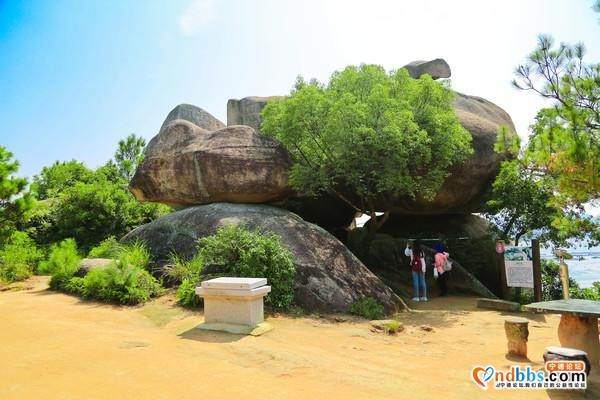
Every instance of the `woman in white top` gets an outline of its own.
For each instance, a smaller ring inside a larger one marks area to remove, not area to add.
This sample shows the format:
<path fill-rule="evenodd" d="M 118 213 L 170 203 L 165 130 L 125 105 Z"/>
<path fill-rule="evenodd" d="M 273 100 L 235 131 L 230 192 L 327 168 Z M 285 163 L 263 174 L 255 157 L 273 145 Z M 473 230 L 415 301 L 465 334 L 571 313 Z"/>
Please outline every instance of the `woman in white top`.
<path fill-rule="evenodd" d="M 405 255 L 411 258 L 410 266 L 411 264 L 412 273 L 413 287 L 415 295 L 412 299 L 414 301 L 427 301 L 427 289 L 425 279 L 425 257 L 420 245 L 419 241 L 416 241 L 411 248 L 410 244 L 408 242 L 405 251 Z M 419 298 L 419 286 L 422 286 L 422 296 Z"/>

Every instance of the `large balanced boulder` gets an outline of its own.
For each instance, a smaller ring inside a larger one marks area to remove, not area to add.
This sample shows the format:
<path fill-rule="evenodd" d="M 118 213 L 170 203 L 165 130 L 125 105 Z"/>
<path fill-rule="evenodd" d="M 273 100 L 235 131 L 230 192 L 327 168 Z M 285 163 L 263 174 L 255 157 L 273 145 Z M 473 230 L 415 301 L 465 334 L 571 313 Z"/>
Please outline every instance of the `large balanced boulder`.
<path fill-rule="evenodd" d="M 494 149 L 499 128 L 504 125 L 512 135 L 517 134 L 511 118 L 503 109 L 491 102 L 479 97 L 466 95 L 456 92 L 454 107 L 461 124 L 472 136 L 472 145 L 474 152 L 466 162 L 451 169 L 450 175 L 444 182 L 436 197 L 430 201 L 422 197 L 410 198 L 406 197 L 394 198 L 386 196 L 375 202 L 378 209 L 407 214 L 444 214 L 480 212 L 490 188 L 499 170 L 501 162 L 506 159 L 506 155 L 497 153 Z M 280 97 L 248 97 L 241 100 L 228 100 L 228 125 L 242 123 L 260 127 L 260 112 L 269 99 Z M 438 77 L 445 77 L 443 65 L 447 65 L 444 60 L 439 59 L 428 62 L 414 62 L 419 68 L 415 74 L 428 73 Z M 329 208 L 323 206 L 320 213 L 329 215 Z M 348 197 L 352 197 L 352 188 L 346 188 Z M 447 76 L 450 72 L 448 67 Z"/>
<path fill-rule="evenodd" d="M 144 160 L 138 168 L 129 185 L 130 189 L 136 198 L 141 201 L 153 201 L 175 206 L 182 206 L 223 201 L 245 203 L 260 203 L 274 201 L 285 197 L 289 191 L 287 175 L 290 166 L 287 154 L 278 142 L 257 132 L 249 126 L 230 126 L 214 131 L 202 128 L 187 120 L 179 119 L 169 120 L 169 116 L 158 135 L 153 138 L 146 148 Z M 207 127 L 219 126 L 216 122 L 208 120 Z"/>
<path fill-rule="evenodd" d="M 427 74 L 431 76 L 434 80 L 442 78 L 449 78 L 451 75 L 451 71 L 449 66 L 445 60 L 440 58 L 428 61 L 417 60 L 419 61 L 414 61 L 402 67 L 407 69 L 410 76 L 418 80 L 422 75 Z"/>
<path fill-rule="evenodd" d="M 190 122 L 199 127 L 211 131 L 215 131 L 226 127 L 226 125 L 206 111 L 196 106 L 188 104 L 180 104 L 173 109 L 167 116 L 161 127 L 161 131 L 170 123 L 175 120 L 184 120 Z"/>
<path fill-rule="evenodd" d="M 296 275 L 294 290 L 295 303 L 307 309 L 315 309 L 334 312 L 344 312 L 354 302 L 364 297 L 374 297 L 390 312 L 402 305 L 398 297 L 358 260 L 341 242 L 321 228 L 305 221 L 289 211 L 265 205 L 215 203 L 208 205 L 195 206 L 169 214 L 134 230 L 124 237 L 122 241 L 141 240 L 147 244 L 152 254 L 152 266 L 154 275 L 160 275 L 164 266 L 169 264 L 170 255 L 174 252 L 189 258 L 197 251 L 198 239 L 213 234 L 221 227 L 231 224 L 243 223 L 251 229 L 257 228 L 279 234 L 282 242 L 295 256 Z"/>
<path fill-rule="evenodd" d="M 263 109 L 269 100 L 284 98 L 280 96 L 260 97 L 254 96 L 246 97 L 240 100 L 234 99 L 228 100 L 227 107 L 227 125 L 246 125 L 251 127 L 260 132 L 261 124 L 260 114 Z"/>

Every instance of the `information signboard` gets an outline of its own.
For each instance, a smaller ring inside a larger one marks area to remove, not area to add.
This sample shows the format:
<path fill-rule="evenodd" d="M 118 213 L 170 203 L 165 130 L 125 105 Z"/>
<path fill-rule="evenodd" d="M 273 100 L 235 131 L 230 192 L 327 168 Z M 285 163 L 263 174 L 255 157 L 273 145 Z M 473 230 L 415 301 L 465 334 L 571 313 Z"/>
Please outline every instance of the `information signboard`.
<path fill-rule="evenodd" d="M 532 249 L 529 247 L 514 247 L 505 246 L 504 259 L 506 274 L 506 283 L 508 287 L 517 287 L 532 288 L 534 287 L 533 274 L 533 268 Z"/>

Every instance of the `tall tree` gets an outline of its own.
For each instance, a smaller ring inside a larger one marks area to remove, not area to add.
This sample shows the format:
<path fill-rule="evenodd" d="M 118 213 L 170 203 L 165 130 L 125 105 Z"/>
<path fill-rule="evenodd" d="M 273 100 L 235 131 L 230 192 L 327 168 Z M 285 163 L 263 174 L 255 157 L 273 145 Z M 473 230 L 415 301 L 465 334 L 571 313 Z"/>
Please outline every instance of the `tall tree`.
<path fill-rule="evenodd" d="M 25 192 L 27 184 L 27 179 L 12 176 L 18 171 L 19 165 L 18 160 L 13 160 L 13 154 L 4 147 L 0 145 L 0 243 L 3 243 L 23 220 L 24 213 L 32 207 L 32 201 L 30 195 Z"/>
<path fill-rule="evenodd" d="M 146 140 L 132 133 L 124 139 L 120 140 L 118 143 L 118 148 L 114 156 L 118 168 L 121 175 L 128 181 L 132 178 L 138 166 L 143 160 L 144 156 L 143 152 L 146 144 Z"/>
<path fill-rule="evenodd" d="M 56 161 L 50 166 L 43 167 L 39 175 L 35 175 L 31 187 L 32 191 L 39 200 L 45 200 L 56 196 L 61 193 L 65 189 L 74 185 L 78 182 L 92 182 L 95 172 L 88 168 L 82 163 L 76 160 L 72 160 L 67 162 L 62 162 Z"/>
<path fill-rule="evenodd" d="M 292 157 L 293 165 L 290 174 L 290 183 L 295 190 L 305 195 L 315 195 L 326 191 L 349 204 L 356 210 L 372 216 L 369 228 L 373 234 L 389 216 L 389 210 L 377 208 L 377 199 L 400 196 L 434 198 L 448 173 L 449 167 L 466 159 L 471 152 L 469 133 L 461 126 L 452 106 L 454 94 L 445 83 L 437 82 L 427 75 L 418 80 L 411 78 L 405 69 L 388 72 L 376 65 L 362 65 L 358 67 L 350 66 L 340 72 L 335 72 L 326 86 L 314 80 L 307 84 L 300 77 L 288 98 L 269 102 L 262 113 L 262 131 L 277 138 L 286 148 Z M 380 218 L 376 212 L 384 212 Z"/>
<path fill-rule="evenodd" d="M 600 64 L 586 64 L 583 60 L 585 52 L 584 46 L 580 43 L 573 46 L 563 43 L 555 47 L 551 36 L 540 35 L 537 47 L 528 57 L 525 63 L 517 67 L 515 73 L 517 77 L 512 83 L 521 90 L 530 90 L 551 101 L 551 105 L 539 111 L 531 128 L 532 132 L 525 158 L 531 169 L 544 176 L 550 185 L 558 191 L 553 200 L 563 205 L 579 205 L 588 201 L 598 200 L 600 189 Z"/>
<path fill-rule="evenodd" d="M 500 231 L 500 235 L 503 239 L 514 242 L 518 245 L 520 239 L 534 233 L 543 242 L 551 242 L 555 245 L 565 245 L 569 239 L 585 240 L 592 244 L 596 244 L 600 239 L 597 229 L 597 220 L 590 216 L 585 216 L 579 207 L 564 209 L 556 205 L 552 200 L 554 194 L 534 172 L 524 167 L 520 160 L 504 161 L 493 185 L 491 198 L 487 203 L 485 215 Z"/>

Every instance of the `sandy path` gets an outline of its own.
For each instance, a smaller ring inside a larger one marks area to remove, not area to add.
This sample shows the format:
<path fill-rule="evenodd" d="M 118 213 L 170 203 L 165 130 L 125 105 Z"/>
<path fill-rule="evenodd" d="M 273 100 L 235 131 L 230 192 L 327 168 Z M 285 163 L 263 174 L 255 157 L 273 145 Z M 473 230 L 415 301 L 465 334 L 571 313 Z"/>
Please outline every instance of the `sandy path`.
<path fill-rule="evenodd" d="M 371 332 L 369 324 L 362 320 L 335 322 L 332 318 L 306 317 L 295 318 L 276 316 L 268 318 L 274 330 L 258 338 L 206 332 L 193 329 L 201 320 L 201 313 L 185 311 L 173 305 L 173 299 L 167 296 L 142 307 L 116 307 L 89 302 L 47 290 L 46 278 L 35 277 L 25 283 L 26 290 L 0 292 L 0 399 L 234 399 L 429 399 L 541 399 L 600 398 L 600 368 L 594 369 L 586 396 L 571 392 L 535 390 L 523 391 L 482 391 L 470 379 L 471 368 L 477 364 L 506 368 L 512 365 L 541 366 L 544 347 L 557 344 L 558 316 L 524 315 L 530 319 L 529 363 L 510 361 L 505 356 L 506 342 L 503 329 L 504 315 L 497 312 L 476 310 L 472 298 L 435 299 L 427 304 L 421 304 L 418 312 L 401 314 L 406 330 L 395 337 Z M 435 328 L 431 333 L 419 328 L 424 323 Z"/>

